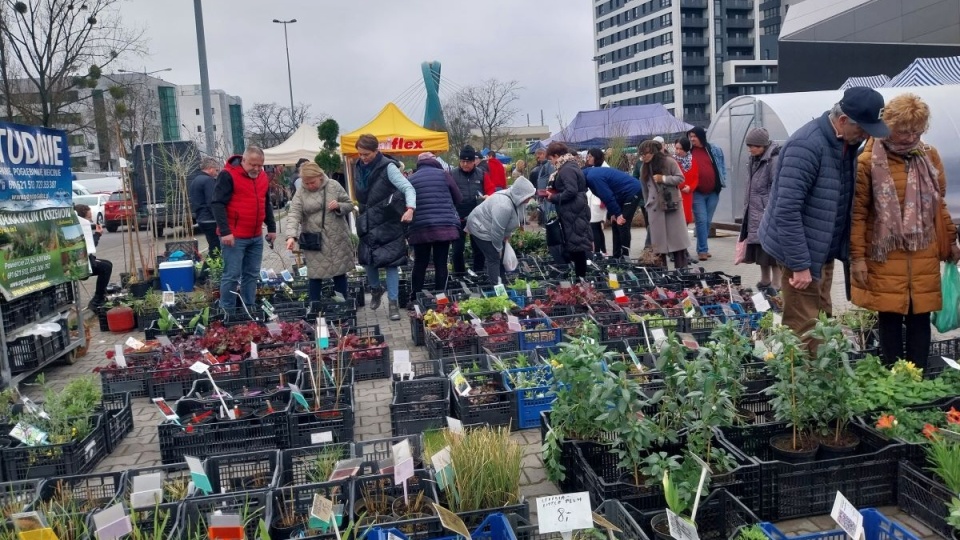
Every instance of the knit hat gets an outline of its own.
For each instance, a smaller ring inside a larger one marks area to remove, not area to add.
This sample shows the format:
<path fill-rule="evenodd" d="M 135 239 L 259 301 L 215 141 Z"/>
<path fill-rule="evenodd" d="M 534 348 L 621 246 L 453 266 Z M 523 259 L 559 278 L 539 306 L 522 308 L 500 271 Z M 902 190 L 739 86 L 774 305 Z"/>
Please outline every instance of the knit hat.
<path fill-rule="evenodd" d="M 470 145 L 465 145 L 461 150 L 459 154 L 459 160 L 474 160 L 477 154 L 474 148 Z"/>
<path fill-rule="evenodd" d="M 300 167 L 300 174 L 301 178 L 312 178 L 325 176 L 324 171 L 314 162 L 305 162 Z"/>
<path fill-rule="evenodd" d="M 770 145 L 771 141 L 770 140 L 768 131 L 762 127 L 757 127 L 748 132 L 744 143 L 748 146 L 766 147 Z"/>
<path fill-rule="evenodd" d="M 431 152 L 423 152 L 418 155 L 417 161 L 422 161 L 428 159 L 434 159 L 437 157 Z"/>

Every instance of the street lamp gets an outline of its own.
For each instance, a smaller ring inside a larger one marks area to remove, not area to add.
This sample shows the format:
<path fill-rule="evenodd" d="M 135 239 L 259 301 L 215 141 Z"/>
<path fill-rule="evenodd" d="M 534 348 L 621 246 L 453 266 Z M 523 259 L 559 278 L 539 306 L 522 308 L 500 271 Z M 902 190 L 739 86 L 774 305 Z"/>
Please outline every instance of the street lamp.
<path fill-rule="evenodd" d="M 283 24 L 284 32 L 287 65 L 288 69 L 288 82 L 290 97 L 290 113 L 292 117 L 294 114 L 294 104 L 292 88 L 292 79 L 290 61 L 287 27 L 288 24 L 296 23 L 298 19 L 285 20 L 273 19 L 273 23 Z"/>

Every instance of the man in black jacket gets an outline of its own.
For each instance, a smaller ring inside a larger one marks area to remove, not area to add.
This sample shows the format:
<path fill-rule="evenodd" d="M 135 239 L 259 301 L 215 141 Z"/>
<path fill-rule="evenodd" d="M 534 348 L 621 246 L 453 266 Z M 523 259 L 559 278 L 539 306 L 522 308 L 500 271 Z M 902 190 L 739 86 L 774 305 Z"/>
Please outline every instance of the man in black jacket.
<path fill-rule="evenodd" d="M 461 224 L 460 238 L 452 244 L 452 253 L 454 273 L 464 273 L 466 269 L 464 257 L 466 238 L 466 233 L 463 229 L 467 218 L 483 197 L 483 172 L 477 165 L 476 159 L 478 155 L 472 146 L 466 144 L 460 152 L 459 157 L 459 168 L 451 170 L 451 175 L 456 182 L 462 196 L 461 204 L 456 205 Z M 471 245 L 473 256 L 472 270 L 476 272 L 485 268 L 485 258 L 471 237 Z"/>
<path fill-rule="evenodd" d="M 216 177 L 220 169 L 218 161 L 212 158 L 204 158 L 201 162 L 201 170 L 192 180 L 189 186 L 189 199 L 194 221 L 207 240 L 208 254 L 220 249 L 220 241 L 217 232 L 216 221 L 210 208 L 214 193 Z"/>

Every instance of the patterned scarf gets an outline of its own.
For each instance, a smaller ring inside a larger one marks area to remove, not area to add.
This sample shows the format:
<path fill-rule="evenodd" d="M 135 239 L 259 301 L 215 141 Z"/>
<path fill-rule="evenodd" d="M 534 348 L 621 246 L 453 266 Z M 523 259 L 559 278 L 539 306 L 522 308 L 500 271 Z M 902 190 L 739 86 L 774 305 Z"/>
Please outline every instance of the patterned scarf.
<path fill-rule="evenodd" d="M 548 181 L 548 187 L 552 188 L 554 184 L 556 177 L 562 166 L 566 163 L 570 161 L 576 162 L 579 157 L 571 153 L 563 156 L 559 157 L 555 165 L 555 171 L 551 173 L 550 177 Z"/>
<path fill-rule="evenodd" d="M 684 157 L 674 156 L 679 165 L 683 173 L 689 172 L 692 166 L 692 153 L 688 152 Z"/>
<path fill-rule="evenodd" d="M 872 187 L 875 215 L 871 258 L 877 262 L 885 262 L 890 251 L 901 250 L 913 252 L 925 249 L 935 237 L 935 212 L 939 211 L 940 201 L 937 178 L 938 172 L 925 152 L 926 145 L 919 142 L 908 147 L 895 145 L 875 138 L 871 160 Z M 899 202 L 896 186 L 890 171 L 887 155 L 887 151 L 903 157 L 907 171 L 907 176 L 903 204 Z"/>

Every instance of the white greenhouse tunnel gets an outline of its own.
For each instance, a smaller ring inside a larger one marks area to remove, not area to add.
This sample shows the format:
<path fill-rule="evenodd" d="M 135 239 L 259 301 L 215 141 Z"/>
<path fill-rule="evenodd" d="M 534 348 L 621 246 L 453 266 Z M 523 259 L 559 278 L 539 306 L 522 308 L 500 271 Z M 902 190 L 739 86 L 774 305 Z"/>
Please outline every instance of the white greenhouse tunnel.
<path fill-rule="evenodd" d="M 841 90 L 740 96 L 726 103 L 717 113 L 707 132 L 708 142 L 722 149 L 726 160 L 728 178 L 727 189 L 722 191 L 715 218 L 716 222 L 731 223 L 742 217 L 744 192 L 748 175 L 748 153 L 744 142 L 747 134 L 753 127 L 765 127 L 770 133 L 771 140 L 781 144 L 800 127 L 830 109 L 844 95 Z M 903 93 L 913 93 L 921 97 L 931 108 L 930 130 L 924 135 L 923 140 L 937 148 L 944 164 L 947 180 L 947 202 L 952 215 L 956 218 L 960 216 L 960 115 L 957 98 L 960 93 L 960 85 L 877 88 L 886 100 Z"/>

